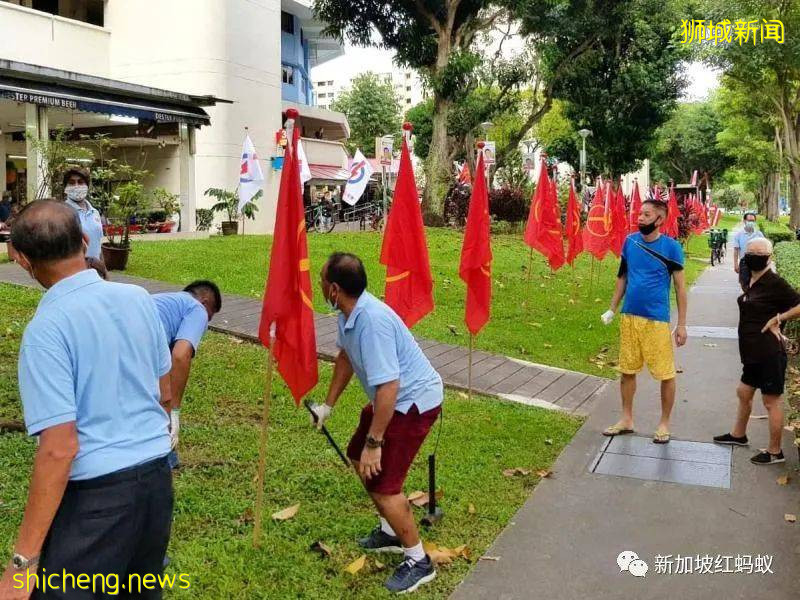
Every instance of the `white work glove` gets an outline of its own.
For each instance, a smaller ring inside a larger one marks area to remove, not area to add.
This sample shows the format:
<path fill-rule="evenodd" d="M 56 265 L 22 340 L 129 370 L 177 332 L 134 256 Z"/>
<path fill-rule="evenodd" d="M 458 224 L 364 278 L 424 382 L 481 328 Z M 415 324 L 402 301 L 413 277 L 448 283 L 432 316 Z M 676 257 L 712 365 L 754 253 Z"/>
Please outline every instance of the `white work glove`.
<path fill-rule="evenodd" d="M 612 321 L 615 315 L 614 311 L 610 310 L 609 310 L 602 314 L 600 318 L 604 325 L 609 325 Z"/>
<path fill-rule="evenodd" d="M 180 409 L 173 409 L 170 413 L 170 431 L 171 447 L 174 451 L 178 444 L 178 438 L 180 426 Z"/>
<path fill-rule="evenodd" d="M 312 426 L 316 426 L 317 430 L 321 430 L 325 422 L 331 416 L 332 408 L 328 405 L 324 403 L 322 404 L 315 404 L 311 405 L 311 410 L 317 418 L 315 423 L 313 416 L 309 416 Z"/>

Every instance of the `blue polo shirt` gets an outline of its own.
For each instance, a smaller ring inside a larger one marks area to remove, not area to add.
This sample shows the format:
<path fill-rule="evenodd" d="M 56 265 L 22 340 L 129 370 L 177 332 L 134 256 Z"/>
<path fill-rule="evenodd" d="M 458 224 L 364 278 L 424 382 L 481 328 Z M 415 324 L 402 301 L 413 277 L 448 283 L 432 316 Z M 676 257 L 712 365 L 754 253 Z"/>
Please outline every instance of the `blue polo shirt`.
<path fill-rule="evenodd" d="M 79 449 L 71 467 L 70 480 L 90 479 L 166 456 L 170 450 L 167 415 L 160 404 L 159 377 L 170 371 L 171 357 L 153 301 L 145 290 L 137 286 L 102 281 L 94 269 L 87 269 L 58 282 L 44 294 L 34 316 L 25 329 L 19 353 L 18 378 L 28 435 L 36 435 L 51 427 L 70 422 L 76 422 Z"/>
<path fill-rule="evenodd" d="M 208 327 L 208 314 L 205 307 L 193 296 L 187 292 L 179 292 L 175 293 L 164 293 L 154 294 L 152 297 L 158 311 L 169 347 L 172 348 L 177 340 L 187 340 L 192 346 L 194 354 L 197 350 L 202 338 Z"/>
<path fill-rule="evenodd" d="M 103 228 L 100 213 L 86 200 L 87 209 L 83 209 L 76 203 L 68 199 L 65 203 L 72 207 L 78 214 L 83 233 L 87 235 L 89 242 L 86 256 L 99 259 L 101 252 L 101 244 L 103 237 Z"/>
<path fill-rule="evenodd" d="M 354 371 L 370 401 L 374 402 L 377 385 L 400 380 L 395 409 L 405 415 L 415 404 L 420 414 L 441 405 L 443 398 L 443 386 L 441 378 L 432 366 L 399 316 L 388 306 L 365 290 L 359 298 L 349 317 L 339 314 L 337 345 L 346 352 Z"/>
<path fill-rule="evenodd" d="M 735 234 L 734 242 L 739 251 L 739 257 L 742 258 L 746 252 L 747 245 L 752 239 L 763 238 L 764 234 L 759 230 L 755 228 L 753 232 L 749 233 L 743 229 Z"/>
<path fill-rule="evenodd" d="M 684 254 L 681 245 L 671 237 L 662 234 L 655 241 L 647 242 L 639 232 L 627 236 L 622 249 L 619 276 L 626 276 L 627 280 L 622 313 L 633 315 L 656 321 L 670 322 L 670 301 L 669 296 L 672 273 L 683 270 Z"/>

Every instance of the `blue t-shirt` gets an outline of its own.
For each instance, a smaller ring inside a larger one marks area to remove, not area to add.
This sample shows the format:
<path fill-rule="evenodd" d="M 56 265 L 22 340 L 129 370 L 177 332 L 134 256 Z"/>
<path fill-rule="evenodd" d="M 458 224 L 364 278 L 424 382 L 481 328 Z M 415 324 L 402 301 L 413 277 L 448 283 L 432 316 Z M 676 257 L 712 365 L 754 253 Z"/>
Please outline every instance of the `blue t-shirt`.
<path fill-rule="evenodd" d="M 377 386 L 399 379 L 399 385 L 395 410 L 405 414 L 415 405 L 420 414 L 441 405 L 443 398 L 443 386 L 441 378 L 432 366 L 403 322 L 393 310 L 368 292 L 363 291 L 348 319 L 344 314 L 339 314 L 337 345 L 345 351 L 355 372 L 370 401 L 374 402 Z"/>
<path fill-rule="evenodd" d="M 735 245 L 739 252 L 740 260 L 746 252 L 746 247 L 750 240 L 764 237 L 763 233 L 756 228 L 752 233 L 748 233 L 743 229 L 735 234 Z"/>
<path fill-rule="evenodd" d="M 159 314 L 169 347 L 172 348 L 177 340 L 187 340 L 191 345 L 195 354 L 203 336 L 207 329 L 209 320 L 206 308 L 193 296 L 187 292 L 177 292 L 175 293 L 159 293 L 152 296 Z"/>
<path fill-rule="evenodd" d="M 25 329 L 19 353 L 18 378 L 28 435 L 36 435 L 49 428 L 71 422 L 76 422 L 79 450 L 71 466 L 70 480 L 80 480 L 94 478 L 166 456 L 170 450 L 167 415 L 160 404 L 159 378 L 170 371 L 171 357 L 155 307 L 148 293 L 138 286 L 102 281 L 94 269 L 87 269 L 58 282 L 44 294 L 34 316 Z"/>
<path fill-rule="evenodd" d="M 77 212 L 81 225 L 83 233 L 87 236 L 89 241 L 86 256 L 99 259 L 101 254 L 101 244 L 103 236 L 103 228 L 100 213 L 87 200 L 86 203 L 87 208 L 82 208 L 76 203 L 70 200 L 66 200 L 66 204 L 72 207 Z"/>
<path fill-rule="evenodd" d="M 683 270 L 684 254 L 681 245 L 671 237 L 662 234 L 654 242 L 646 242 L 640 232 L 628 235 L 623 246 L 619 274 L 627 276 L 627 282 L 622 313 L 643 317 L 651 320 L 669 322 L 670 318 L 670 301 L 669 296 L 671 275 L 676 271 Z"/>

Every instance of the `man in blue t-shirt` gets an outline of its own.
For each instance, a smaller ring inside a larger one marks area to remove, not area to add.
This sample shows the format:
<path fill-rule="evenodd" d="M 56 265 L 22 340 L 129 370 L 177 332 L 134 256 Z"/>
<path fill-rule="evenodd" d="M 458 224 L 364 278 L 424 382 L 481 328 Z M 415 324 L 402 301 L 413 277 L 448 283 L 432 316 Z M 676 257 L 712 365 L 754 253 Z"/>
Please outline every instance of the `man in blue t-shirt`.
<path fill-rule="evenodd" d="M 620 302 L 624 296 L 620 329 L 620 351 L 619 368 L 621 372 L 622 419 L 602 432 L 607 436 L 634 433 L 632 408 L 636 387 L 636 375 L 646 363 L 653 377 L 661 382 L 662 416 L 653 438 L 654 443 L 667 443 L 670 439 L 669 420 L 675 397 L 675 368 L 670 327 L 670 283 L 674 280 L 678 310 L 678 321 L 675 333 L 675 343 L 679 347 L 685 344 L 687 336 L 686 324 L 687 296 L 683 269 L 684 257 L 681 245 L 675 240 L 660 233 L 660 227 L 666 219 L 668 210 L 664 202 L 650 200 L 643 203 L 638 220 L 639 233 L 629 234 L 623 246 L 616 288 L 609 309 L 602 317 L 604 323 L 609 325 Z"/>
<path fill-rule="evenodd" d="M 191 366 L 191 362 L 194 357 L 210 321 L 221 308 L 222 301 L 220 291 L 217 285 L 210 281 L 199 280 L 189 284 L 182 292 L 153 294 L 153 298 L 161 321 L 172 356 L 172 367 L 170 371 L 172 398 L 170 431 L 173 450 L 177 447 L 180 424 L 180 409 Z M 178 465 L 177 456 L 173 451 L 170 455 L 170 464 L 174 467 Z"/>

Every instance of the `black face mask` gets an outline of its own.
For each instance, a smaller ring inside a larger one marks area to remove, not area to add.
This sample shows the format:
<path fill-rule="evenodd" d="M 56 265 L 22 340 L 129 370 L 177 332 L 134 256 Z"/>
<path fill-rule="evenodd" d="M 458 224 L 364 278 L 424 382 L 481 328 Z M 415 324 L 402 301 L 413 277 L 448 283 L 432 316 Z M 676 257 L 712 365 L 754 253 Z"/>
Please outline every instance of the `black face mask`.
<path fill-rule="evenodd" d="M 758 272 L 763 271 L 767 267 L 769 260 L 769 256 L 763 255 L 749 254 L 745 254 L 744 259 L 744 263 L 748 268 L 752 272 Z"/>
<path fill-rule="evenodd" d="M 654 232 L 657 226 L 656 221 L 652 221 L 654 222 L 645 225 L 639 224 L 638 228 L 641 234 L 648 235 Z"/>

